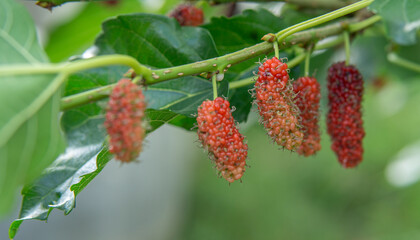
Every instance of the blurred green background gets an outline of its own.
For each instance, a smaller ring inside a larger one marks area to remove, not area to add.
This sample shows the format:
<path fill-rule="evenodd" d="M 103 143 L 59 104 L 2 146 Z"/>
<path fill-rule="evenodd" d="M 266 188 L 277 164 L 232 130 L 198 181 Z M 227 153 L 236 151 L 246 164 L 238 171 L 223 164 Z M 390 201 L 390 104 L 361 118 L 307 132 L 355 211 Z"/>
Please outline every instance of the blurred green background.
<path fill-rule="evenodd" d="M 367 32 L 363 37 L 356 39 L 353 45 L 352 62 L 358 62 L 366 81 L 363 108 L 366 137 L 364 141 L 364 160 L 356 169 L 342 169 L 330 147 L 330 141 L 325 128 L 326 98 L 322 99 L 322 150 L 314 157 L 305 158 L 280 149 L 271 142 L 258 122 L 257 114 L 253 111 L 248 122 L 241 125 L 241 132 L 247 136 L 249 148 L 248 168 L 241 182 L 230 184 L 218 176 L 205 152 L 199 149 L 195 133 L 166 126 L 148 136 L 145 153 L 142 153 L 141 163 L 121 166 L 114 162 L 109 164 L 97 179 L 92 182 L 77 199 L 77 208 L 67 217 L 55 209 L 47 225 L 36 221 L 29 221 L 24 223 L 16 239 L 199 239 L 203 240 L 244 239 L 335 239 L 358 240 L 389 239 L 420 239 L 420 121 L 420 76 L 406 70 L 392 67 L 386 62 L 384 50 L 387 44 L 385 38 L 378 38 L 374 32 Z M 81 54 L 89 47 L 100 30 L 100 21 L 117 14 L 136 12 L 152 12 L 166 14 L 178 1 L 140 1 L 128 0 L 114 7 L 87 5 L 80 8 L 66 21 L 51 25 L 43 31 L 43 42 L 52 61 L 62 61 L 73 55 Z M 324 92 L 326 88 L 324 72 L 330 63 L 343 57 L 342 52 L 329 51 L 312 58 L 312 71 L 316 71 Z M 26 3 L 39 23 L 52 21 L 45 18 L 46 10 L 31 7 Z M 15 214 L 0 224 L 1 234 L 0 239 L 6 239 L 7 226 L 19 210 L 17 203 Z M 368 47 L 379 53 L 366 58 L 361 53 Z M 216 15 L 223 9 L 219 6 L 212 10 L 204 5 L 209 13 Z M 267 9 L 278 9 L 279 5 L 266 5 Z M 76 27 L 80 24 L 84 25 L 83 31 Z M 255 7 L 255 5 L 243 5 L 243 7 Z"/>

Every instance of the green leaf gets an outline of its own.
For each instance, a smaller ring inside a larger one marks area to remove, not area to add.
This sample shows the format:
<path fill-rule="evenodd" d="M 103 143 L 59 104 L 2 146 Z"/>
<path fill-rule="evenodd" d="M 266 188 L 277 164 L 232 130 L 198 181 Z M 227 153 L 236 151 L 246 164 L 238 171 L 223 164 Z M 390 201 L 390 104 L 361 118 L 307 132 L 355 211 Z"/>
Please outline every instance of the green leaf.
<path fill-rule="evenodd" d="M 160 15 L 146 14 L 142 14 L 123 15 L 107 21 L 103 25 L 103 32 L 96 41 L 96 45 L 100 50 L 100 55 L 118 53 L 132 56 L 143 64 L 153 67 L 160 68 L 175 66 L 198 61 L 218 56 L 213 40 L 209 32 L 204 29 L 195 27 L 180 27 L 176 20 Z"/>
<path fill-rule="evenodd" d="M 201 26 L 207 29 L 213 37 L 219 52 L 222 55 L 229 53 L 260 43 L 263 36 L 268 33 L 275 33 L 287 26 L 281 18 L 274 15 L 270 12 L 264 9 L 259 9 L 258 11 L 250 10 L 243 11 L 243 14 L 235 16 L 231 18 L 222 17 L 218 18 L 212 18 L 211 23 Z"/>
<path fill-rule="evenodd" d="M 230 90 L 229 99 L 231 107 L 234 111 L 232 113 L 234 119 L 240 123 L 247 121 L 250 110 L 252 106 L 253 99 L 251 94 L 254 87 L 251 83 L 250 85 Z M 254 72 L 258 72 L 258 65 L 257 65 L 241 74 L 228 74 L 228 71 L 225 75 L 225 79 L 231 82 L 251 77 L 254 77 Z"/>
<path fill-rule="evenodd" d="M 213 90 L 211 81 L 196 77 L 186 77 L 151 85 L 145 92 L 146 100 L 147 100 L 149 108 L 158 109 L 167 109 L 180 114 L 190 117 L 197 113 L 197 109 L 204 100 L 213 99 Z M 218 96 L 228 96 L 228 81 L 222 81 L 218 83 Z"/>
<path fill-rule="evenodd" d="M 420 2 L 417 0 L 403 0 L 399 1 L 391 0 L 375 0 L 373 4 L 370 7 L 370 9 L 377 13 L 382 17 L 386 24 L 389 32 L 390 37 L 396 42 L 403 45 L 408 45 L 416 43 L 417 39 L 416 34 L 420 27 Z"/>
<path fill-rule="evenodd" d="M 64 81 L 66 76 L 62 75 L 7 75 L 0 78 L 0 128 L 0 196 L 0 215 L 9 210 L 13 202 L 16 191 L 19 186 L 32 181 L 63 151 L 65 144 L 59 125 L 59 105 L 61 94 L 61 85 Z M 2 0 L 0 4 L 0 20 L 1 24 L 0 31 L 0 63 L 3 67 L 7 65 L 19 63 L 27 63 L 36 64 L 47 61 L 46 57 L 38 43 L 34 26 L 29 14 L 24 7 L 12 0 Z"/>
<path fill-rule="evenodd" d="M 111 157 L 103 143 L 106 134 L 103 125 L 104 117 L 88 116 L 83 106 L 81 109 L 68 111 L 64 114 L 62 123 L 64 128 L 66 129 L 68 146 L 65 152 L 58 157 L 43 173 L 33 184 L 26 186 L 22 192 L 24 196 L 22 203 L 21 211 L 18 219 L 11 224 L 9 232 L 9 237 L 14 238 L 21 223 L 25 220 L 32 219 L 47 220 L 48 216 L 52 209 L 56 208 L 61 210 L 68 214 L 75 206 L 75 197 L 104 167 Z M 85 114 L 84 121 L 77 126 L 72 122 L 80 120 L 78 114 Z"/>
<path fill-rule="evenodd" d="M 155 130 L 163 125 L 163 124 L 168 123 L 177 126 L 181 127 L 187 130 L 191 130 L 196 122 L 195 118 L 189 118 L 183 115 L 178 114 L 168 110 L 162 110 L 148 109 L 146 112 L 150 129 L 148 129 L 147 133 L 149 133 Z"/>

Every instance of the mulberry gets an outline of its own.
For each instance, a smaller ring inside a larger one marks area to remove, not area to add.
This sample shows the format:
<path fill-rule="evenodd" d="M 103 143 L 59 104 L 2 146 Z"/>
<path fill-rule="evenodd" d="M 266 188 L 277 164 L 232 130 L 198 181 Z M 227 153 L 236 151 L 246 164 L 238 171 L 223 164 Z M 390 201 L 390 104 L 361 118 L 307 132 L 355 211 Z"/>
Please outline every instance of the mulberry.
<path fill-rule="evenodd" d="M 296 80 L 293 84 L 293 88 L 296 95 L 296 104 L 300 111 L 300 119 L 304 136 L 303 141 L 301 146 L 297 148 L 297 153 L 305 156 L 309 156 L 314 154 L 321 149 L 320 141 L 319 124 L 318 126 L 319 114 L 320 90 L 320 86 L 316 79 L 312 77 L 301 77 Z"/>
<path fill-rule="evenodd" d="M 241 178 L 245 170 L 248 146 L 244 141 L 244 137 L 239 132 L 232 116 L 229 102 L 221 97 L 219 97 L 212 101 L 208 100 L 204 101 L 198 109 L 197 124 L 198 122 L 198 137 L 204 147 L 209 153 L 211 159 L 214 160 L 217 169 L 226 180 L 231 183 Z"/>
<path fill-rule="evenodd" d="M 142 92 L 141 87 L 133 83 L 128 79 L 121 79 L 113 89 L 110 96 L 106 114 L 106 119 L 104 124 L 110 137 L 110 147 L 109 151 L 114 154 L 117 159 L 123 162 L 129 162 L 137 158 L 140 153 L 142 148 L 142 144 L 145 134 L 144 120 L 146 105 L 144 100 L 144 96 Z"/>
<path fill-rule="evenodd" d="M 258 78 L 255 84 L 255 92 L 256 102 L 260 116 L 269 136 L 279 145 L 284 147 L 289 150 L 296 150 L 301 144 L 304 136 L 298 121 L 299 111 L 294 102 L 295 100 L 293 89 L 293 87 L 289 81 L 288 69 L 287 64 L 282 62 L 278 58 L 274 57 L 272 59 L 268 59 L 259 67 Z"/>
<path fill-rule="evenodd" d="M 192 5 L 186 4 L 181 4 L 173 10 L 169 15 L 169 17 L 175 18 L 179 23 L 182 26 L 198 26 L 204 23 L 204 15 L 202 9 L 196 7 Z"/>
<path fill-rule="evenodd" d="M 363 160 L 363 150 L 362 141 L 365 134 L 363 127 L 361 108 L 361 104 L 363 92 L 363 79 L 357 68 L 351 65 L 346 66 L 344 62 L 339 62 L 334 64 L 329 68 L 328 75 L 328 86 L 329 112 L 327 118 L 327 129 L 332 141 L 332 149 L 336 154 L 340 163 L 347 168 L 355 167 Z"/>

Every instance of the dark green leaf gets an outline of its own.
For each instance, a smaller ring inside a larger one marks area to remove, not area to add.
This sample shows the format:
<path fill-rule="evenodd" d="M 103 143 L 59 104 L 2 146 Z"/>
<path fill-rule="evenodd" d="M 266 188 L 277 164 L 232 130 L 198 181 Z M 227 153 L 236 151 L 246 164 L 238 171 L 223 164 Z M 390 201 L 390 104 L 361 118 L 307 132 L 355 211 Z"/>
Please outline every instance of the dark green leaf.
<path fill-rule="evenodd" d="M 149 107 L 155 109 L 168 109 L 176 113 L 182 114 L 190 117 L 197 112 L 197 108 L 204 101 L 208 99 L 213 99 L 213 90 L 211 81 L 196 77 L 186 77 L 177 79 L 149 86 L 145 92 L 147 102 Z M 218 92 L 219 96 L 228 96 L 228 81 L 222 81 L 219 83 Z"/>
<path fill-rule="evenodd" d="M 0 177 L 0 216 L 9 210 L 12 204 L 17 188 L 21 185 L 32 181 L 63 151 L 65 143 L 59 125 L 59 103 L 61 95 L 60 87 L 66 76 L 62 75 L 11 75 L 0 77 Z M 24 7 L 12 0 L 2 0 L 0 4 L 0 57 L 0 63 L 3 67 L 10 64 L 23 63 L 37 64 L 48 61 L 38 43 L 34 25 L 32 20 Z"/>
<path fill-rule="evenodd" d="M 177 126 L 181 127 L 187 130 L 191 130 L 194 126 L 195 122 L 196 124 L 195 118 L 189 118 L 183 115 L 178 114 L 168 110 L 162 110 L 148 109 L 146 112 L 148 120 L 149 126 L 150 124 L 150 129 L 148 129 L 148 133 L 149 133 L 155 130 L 164 124 L 167 123 Z"/>
<path fill-rule="evenodd" d="M 250 93 L 250 91 L 254 88 L 253 84 L 248 86 L 243 87 L 236 89 L 234 89 L 230 98 L 230 102 L 231 106 L 236 110 L 231 113 L 236 121 L 241 122 L 246 122 L 251 108 L 253 99 Z"/>
<path fill-rule="evenodd" d="M 382 17 L 386 24 L 389 32 L 390 37 L 396 42 L 400 44 L 407 45 L 414 44 L 417 40 L 416 33 L 420 26 L 420 2 L 417 0 L 403 0 L 399 1 L 393 0 L 375 0 L 370 7 L 373 11 L 378 13 Z"/>
<path fill-rule="evenodd" d="M 232 89 L 230 92 L 229 98 L 230 104 L 232 109 L 235 109 L 232 114 L 235 120 L 241 123 L 247 121 L 250 110 L 252 106 L 253 99 L 251 93 L 255 85 L 251 84 L 240 88 Z M 254 72 L 258 71 L 258 65 L 257 65 L 239 75 L 237 74 L 225 74 L 225 79 L 231 82 L 255 76 Z"/>
<path fill-rule="evenodd" d="M 204 29 L 195 27 L 180 27 L 176 20 L 160 15 L 146 14 L 122 15 L 103 23 L 103 32 L 96 41 L 96 45 L 100 48 L 100 55 L 117 53 L 129 55 L 134 57 L 141 63 L 152 67 L 161 68 L 180 65 L 219 56 L 218 55 L 213 40 L 209 32 Z"/>
<path fill-rule="evenodd" d="M 250 10 L 243 11 L 243 14 L 230 18 L 223 17 L 217 18 L 212 18 L 211 22 L 202 27 L 205 28 L 210 32 L 213 37 L 219 52 L 222 55 L 236 51 L 261 42 L 261 38 L 268 33 L 275 33 L 286 27 L 285 23 L 283 22 L 281 18 L 274 15 L 270 12 L 264 9 L 259 9 L 258 11 Z"/>

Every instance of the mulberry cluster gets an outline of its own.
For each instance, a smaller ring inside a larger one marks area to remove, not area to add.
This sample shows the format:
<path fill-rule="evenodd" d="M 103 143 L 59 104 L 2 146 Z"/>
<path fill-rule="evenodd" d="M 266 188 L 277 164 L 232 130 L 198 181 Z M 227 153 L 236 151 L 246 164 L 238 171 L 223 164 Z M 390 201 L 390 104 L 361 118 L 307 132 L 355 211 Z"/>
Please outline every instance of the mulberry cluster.
<path fill-rule="evenodd" d="M 287 64 L 282 62 L 278 58 L 274 57 L 272 59 L 268 59 L 259 67 L 258 78 L 255 84 L 255 95 L 259 113 L 262 118 L 262 122 L 267 131 L 269 136 L 279 145 L 284 147 L 289 150 L 296 150 L 301 144 L 304 136 L 298 121 L 299 111 L 294 102 L 295 101 L 293 87 L 289 81 L 288 69 Z"/>
<path fill-rule="evenodd" d="M 301 146 L 296 149 L 298 153 L 305 156 L 309 156 L 314 154 L 321 149 L 320 140 L 319 125 L 318 127 L 319 113 L 320 91 L 320 86 L 316 79 L 312 77 L 302 77 L 293 82 L 293 88 L 296 95 L 296 104 L 300 111 L 300 120 L 302 127 L 302 131 L 304 135 L 303 141 Z"/>
<path fill-rule="evenodd" d="M 343 62 L 334 63 L 328 70 L 329 112 L 327 118 L 327 129 L 333 143 L 331 148 L 336 154 L 340 163 L 346 168 L 355 167 L 362 161 L 363 150 L 362 141 L 365 134 L 363 127 L 361 108 L 361 104 L 363 92 L 363 82 L 362 77 L 358 70 L 353 65 L 347 65 Z"/>
<path fill-rule="evenodd" d="M 110 152 L 114 154 L 117 159 L 123 162 L 129 162 L 135 159 L 140 153 L 142 148 L 142 144 L 145 134 L 145 128 L 143 119 L 145 115 L 144 111 L 146 107 L 141 87 L 133 83 L 128 79 L 121 79 L 113 89 L 109 100 L 106 114 L 105 127 L 110 137 Z"/>
<path fill-rule="evenodd" d="M 198 26 L 204 23 L 204 15 L 202 10 L 192 5 L 186 4 L 182 4 L 178 6 L 169 14 L 169 17 L 175 18 L 179 23 L 182 26 Z"/>
<path fill-rule="evenodd" d="M 244 137 L 239 132 L 232 116 L 229 102 L 221 97 L 219 97 L 212 101 L 208 100 L 203 102 L 198 109 L 197 124 L 198 122 L 198 136 L 203 146 L 209 153 L 211 158 L 215 161 L 216 167 L 221 174 L 227 181 L 232 182 L 241 178 L 245 170 L 248 146 L 244 141 Z"/>

